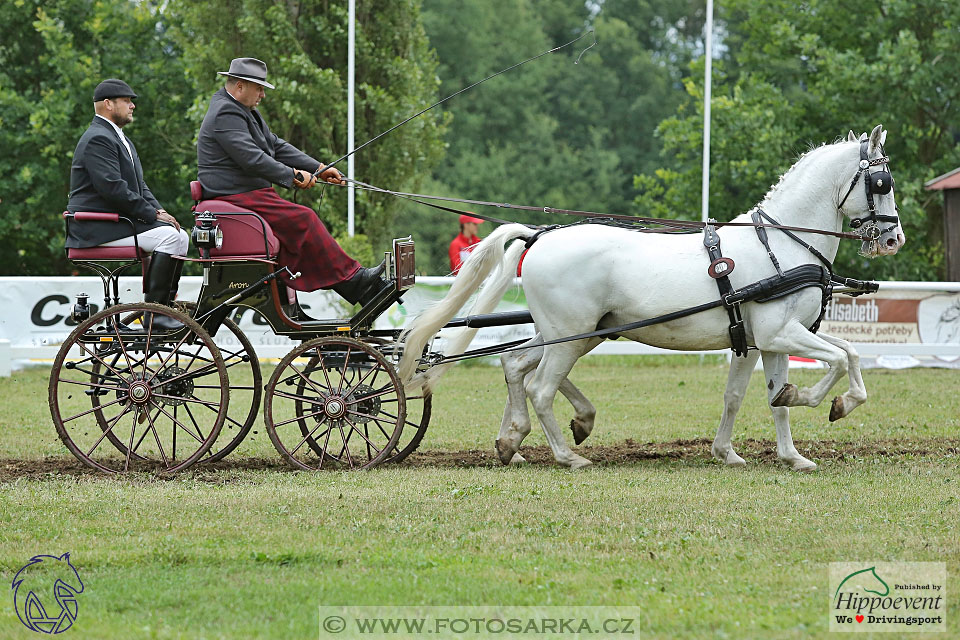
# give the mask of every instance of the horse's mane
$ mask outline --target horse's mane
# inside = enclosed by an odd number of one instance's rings
[[[762,202],[772,197],[779,189],[787,177],[790,175],[814,153],[824,148],[844,143],[846,139],[842,137],[838,137],[833,143],[822,143],[818,145],[814,143],[809,143],[807,150],[799,155],[796,160],[788,170],[782,174],[777,182],[771,186],[760,202]]]

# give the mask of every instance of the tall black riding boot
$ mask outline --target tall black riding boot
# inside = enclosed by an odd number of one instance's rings
[[[376,267],[370,268],[362,267],[350,278],[332,287],[335,292],[352,304],[359,303],[366,306],[388,283],[381,276],[385,268],[385,261]]]
[[[181,261],[175,259],[169,254],[153,252],[148,277],[148,290],[144,296],[145,302],[157,303],[169,306],[174,285],[173,278]],[[144,331],[149,328],[152,320],[153,331],[170,331],[179,329],[183,327],[182,323],[168,316],[156,315],[147,313],[142,320]],[[182,268],[182,263],[178,268]]]
[[[170,291],[169,304],[172,305],[176,302],[179,288],[179,282],[185,262],[184,260],[174,260],[174,267],[170,287]]]

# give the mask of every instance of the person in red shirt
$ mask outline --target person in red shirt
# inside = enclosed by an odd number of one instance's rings
[[[453,239],[449,246],[449,251],[450,267],[453,274],[457,273],[462,263],[468,256],[476,244],[480,242],[481,238],[477,236],[478,225],[484,222],[482,219],[472,217],[465,214],[460,216],[459,220],[460,224],[460,232],[458,236]]]

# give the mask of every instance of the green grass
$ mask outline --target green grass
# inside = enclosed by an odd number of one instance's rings
[[[935,443],[960,437],[960,372],[939,370],[865,371],[870,400],[842,422],[829,424],[826,408],[792,410],[794,436],[807,442],[801,451],[822,464],[814,474],[795,474],[770,461],[752,460],[745,469],[726,469],[708,459],[708,452],[679,459],[603,465],[576,473],[545,464],[517,468],[401,466],[362,473],[223,470],[188,472],[168,481],[140,475],[116,479],[92,475],[22,478],[0,485],[0,572],[9,579],[33,554],[69,551],[86,585],[76,626],[66,633],[77,638],[317,638],[317,605],[616,605],[641,607],[640,637],[827,637],[828,562],[858,560],[946,561],[948,570],[949,630],[958,630],[960,465],[955,448],[939,446],[937,455],[867,456],[818,459],[817,441]],[[681,358],[596,358],[584,360],[572,377],[599,408],[593,445],[712,437],[720,414],[726,365]],[[504,402],[502,374],[495,366],[456,367],[439,386],[425,450],[492,449]],[[0,459],[65,456],[46,409],[46,369],[32,369],[0,381]],[[760,374],[754,377],[734,438],[774,438]],[[0,638],[36,637],[21,626],[10,605],[0,608]],[[275,456],[261,428],[234,456]],[[804,385],[813,382],[819,373],[801,370],[790,377]],[[543,434],[536,428],[525,444],[543,445]],[[565,424],[570,409],[558,400],[559,418]]]

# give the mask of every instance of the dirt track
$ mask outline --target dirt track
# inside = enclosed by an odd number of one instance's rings
[[[816,461],[856,459],[882,457],[887,458],[937,456],[955,456],[960,454],[960,439],[941,438],[915,441],[873,440],[860,442],[822,441],[796,441],[798,450]],[[640,443],[630,440],[614,446],[581,447],[576,449],[595,463],[602,465],[619,465],[658,460],[710,460],[711,439],[700,439]],[[90,469],[72,457],[58,457],[34,460],[0,459],[0,483],[11,482],[20,478],[39,479],[60,475],[83,476],[103,476],[100,472]],[[495,467],[500,464],[492,450],[475,450],[455,451],[428,450],[412,454],[401,466],[418,468]],[[246,458],[237,457],[206,465],[197,465],[186,473],[204,480],[223,481],[225,474],[217,472],[256,470],[287,471],[292,470],[278,458]],[[776,462],[776,446],[774,441],[749,439],[735,443],[736,450],[749,461]],[[532,464],[554,464],[552,453],[547,446],[522,447],[521,454]]]

